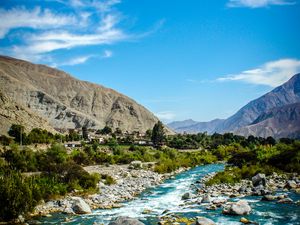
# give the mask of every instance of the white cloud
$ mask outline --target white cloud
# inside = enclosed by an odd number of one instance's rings
[[[229,1],[227,4],[228,7],[246,7],[253,8],[266,7],[272,5],[292,5],[296,3],[294,1],[286,0],[229,0]]]
[[[294,59],[280,59],[280,60],[268,62],[257,68],[249,70],[243,71],[238,74],[229,75],[216,79],[219,81],[243,81],[249,83],[269,86],[274,87],[278,86],[282,84],[291,78],[295,74],[300,72],[300,60]]]
[[[46,0],[65,5],[62,7],[69,7],[68,13],[58,13],[53,9],[45,9],[38,7],[31,9],[24,7],[17,7],[10,9],[0,8],[0,18],[2,22],[0,25],[0,38],[7,38],[9,33],[10,45],[0,47],[1,54],[9,55],[15,57],[36,62],[50,63],[55,64],[53,57],[54,51],[61,50],[69,50],[73,48],[87,46],[98,45],[110,45],[121,41],[139,39],[151,34],[153,30],[149,32],[141,34],[130,34],[120,27],[120,21],[124,18],[120,12],[113,6],[122,2],[119,0]],[[108,58],[112,56],[112,52],[108,50],[103,53],[102,58]],[[155,31],[161,27],[163,23],[161,20],[156,28],[155,26]],[[53,60],[46,61],[49,56]]]
[[[116,16],[108,15],[103,19],[98,27],[98,31],[90,33],[86,33],[82,34],[73,32],[75,31],[61,30],[55,29],[45,32],[41,32],[29,34],[25,35],[25,43],[21,45],[17,45],[10,48],[10,54],[19,58],[26,59],[36,59],[36,61],[40,60],[44,54],[50,53],[57,50],[68,49],[81,46],[99,45],[112,44],[116,42],[128,39],[129,37],[122,29],[116,28],[118,21],[115,17]],[[108,52],[104,55],[109,58],[112,55]]]
[[[158,118],[162,120],[167,121],[173,120],[176,116],[174,113],[175,112],[169,111],[165,111],[156,113],[155,114]]]
[[[65,26],[74,24],[76,20],[74,16],[70,15],[59,14],[55,13],[48,9],[43,10],[39,7],[29,10],[23,7],[19,7],[17,8],[13,8],[9,10],[1,9],[0,7],[0,15],[1,19],[0,28],[0,38],[4,38],[8,34],[10,30],[17,28],[27,28],[42,29],[57,28]]]
[[[95,56],[91,55],[88,55],[86,56],[82,56],[73,58],[68,61],[61,64],[58,66],[71,66],[80,64],[84,64],[86,62],[91,58]]]
[[[113,52],[109,50],[105,50],[102,57],[105,58],[111,58],[113,56]]]

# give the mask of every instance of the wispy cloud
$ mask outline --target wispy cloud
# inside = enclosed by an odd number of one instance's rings
[[[286,0],[229,0],[229,1],[227,4],[228,7],[243,7],[256,8],[265,7],[273,5],[292,5],[296,3],[294,1]]]
[[[8,46],[1,46],[1,53],[16,57],[33,61],[42,61],[52,56],[55,51],[62,50],[69,50],[77,47],[90,46],[94,45],[101,46],[114,44],[118,42],[145,37],[138,34],[132,34],[121,27],[120,23],[124,17],[114,6],[122,2],[119,0],[69,0],[65,1],[59,0],[47,0],[69,7],[68,13],[58,13],[53,9],[42,9],[39,7],[29,9],[23,6],[10,9],[0,9],[0,19],[5,22],[0,23],[0,39],[5,38],[9,35],[12,44]],[[102,58],[109,58],[113,55],[111,51],[105,50]],[[19,27],[18,32],[12,32]],[[159,23],[159,26],[163,25]]]
[[[43,30],[51,28],[60,28],[68,25],[69,26],[75,23],[76,19],[73,15],[65,14],[61,14],[55,13],[48,9],[42,10],[39,6],[31,10],[23,7],[17,7],[7,10],[0,8],[0,17],[2,22],[0,24],[0,39],[4,38],[12,29],[19,28],[30,28],[39,29]]]
[[[113,52],[109,50],[104,50],[102,54],[100,55],[95,55],[89,54],[91,55],[86,55],[75,57],[63,62],[57,63],[52,63],[51,66],[54,67],[67,66],[71,66],[83,64],[85,63],[92,58],[96,58],[100,60],[102,59],[109,58],[113,56]]]
[[[192,79],[188,78],[190,79],[186,79],[187,82],[195,84],[201,84],[212,83],[215,81],[205,79],[203,80]]]
[[[170,111],[164,111],[160,112],[154,114],[160,119],[164,121],[168,121],[173,120],[176,116],[174,112]]]
[[[113,52],[110,50],[105,50],[102,57],[105,58],[111,58],[113,56]]]
[[[93,57],[96,57],[93,55],[88,55],[84,56],[81,56],[73,58],[65,62],[63,62],[60,64],[56,64],[52,65],[55,67],[60,66],[72,66],[86,63],[87,61]]]
[[[282,84],[291,78],[295,74],[300,72],[300,60],[294,59],[280,59],[280,60],[268,62],[256,68],[249,70],[243,71],[238,74],[229,75],[216,79],[219,81],[243,81],[249,83],[261,85],[265,85],[275,87]]]

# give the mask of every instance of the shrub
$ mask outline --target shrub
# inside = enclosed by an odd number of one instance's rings
[[[27,212],[32,210],[35,205],[32,196],[32,191],[29,185],[26,181],[21,175],[20,173],[12,170],[7,170],[4,175],[0,177],[0,217],[1,220],[8,221],[16,218],[20,215]]]

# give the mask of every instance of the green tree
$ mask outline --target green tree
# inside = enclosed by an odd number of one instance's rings
[[[101,134],[111,134],[112,133],[112,129],[110,127],[106,126],[101,130]]]
[[[88,130],[86,126],[82,127],[82,136],[84,140],[87,140],[88,138]]]
[[[14,137],[16,142],[21,143],[21,138],[23,144],[26,138],[26,135],[24,131],[25,129],[25,127],[21,125],[16,124],[12,124],[12,125],[9,130],[8,133],[11,137]]]
[[[152,140],[154,146],[158,147],[162,146],[163,143],[165,139],[165,136],[164,127],[161,121],[158,121],[154,126],[152,132],[151,140]]]
[[[0,178],[0,220],[8,221],[16,218],[20,215],[27,212],[31,211],[35,204],[32,197],[32,192],[29,185],[19,172],[12,170],[8,170]]]

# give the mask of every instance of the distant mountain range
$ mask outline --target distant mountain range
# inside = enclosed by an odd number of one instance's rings
[[[152,129],[154,125],[158,120],[151,112],[130,98],[111,89],[99,85],[84,81],[79,80],[64,72],[47,66],[35,64],[25,61],[4,56],[0,56],[0,92],[4,103],[0,107],[0,116],[1,120],[0,133],[6,133],[8,128],[11,123],[20,123],[30,127],[45,127],[50,129],[57,128],[63,129],[87,127],[97,129],[103,128],[106,125],[114,129],[118,127],[123,131],[135,131],[144,132],[149,129]]]
[[[224,120],[217,119],[207,122],[198,122],[191,120],[179,121],[168,124],[169,127],[180,133],[186,132],[191,133],[205,132],[212,133],[220,133],[231,132],[245,136],[252,135],[265,137],[270,136],[278,138],[285,137],[300,138],[300,74],[296,74],[287,82],[259,98],[250,102],[239,110],[239,111],[232,116]]]

